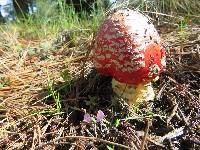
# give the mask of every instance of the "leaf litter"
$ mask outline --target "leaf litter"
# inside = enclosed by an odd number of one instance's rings
[[[181,31],[178,29],[165,33],[161,33],[163,41],[167,50],[167,68],[165,73],[161,74],[160,79],[154,83],[154,88],[157,94],[155,100],[134,108],[131,111],[124,100],[114,94],[111,87],[111,77],[99,75],[94,69],[88,54],[92,48],[93,40],[92,36],[86,39],[81,39],[78,45],[71,44],[70,46],[62,44],[54,51],[50,50],[42,51],[40,46],[39,41],[28,41],[16,39],[18,44],[20,43],[29,46],[17,46],[20,50],[20,55],[18,49],[10,49],[14,46],[8,43],[7,47],[5,41],[1,43],[4,47],[0,49],[0,86],[0,149],[78,149],[82,150],[103,149],[131,149],[135,150],[146,149],[150,150],[153,149],[199,149],[200,145],[199,141],[200,137],[200,98],[200,31],[200,27],[191,27]],[[61,110],[58,112],[56,104],[61,104]],[[51,80],[53,89],[48,86]],[[55,100],[54,94],[58,96]]]

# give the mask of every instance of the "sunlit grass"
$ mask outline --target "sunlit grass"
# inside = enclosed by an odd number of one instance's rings
[[[169,15],[170,17],[170,21],[174,21],[171,23],[176,23],[179,18],[182,17],[189,23],[199,23],[200,15],[200,5],[199,0],[126,0],[122,3],[120,2],[115,5],[116,8],[121,7],[128,7],[134,9],[139,10],[148,14],[149,15],[150,15],[157,19],[159,16],[159,20],[163,21],[164,20],[169,19]]]
[[[23,17],[19,18],[14,22],[9,22],[4,25],[1,26],[2,30],[8,31],[10,29],[15,28],[15,29],[17,33],[18,31],[19,37],[26,39],[36,39],[38,40],[46,38],[46,39],[55,37],[56,36],[62,32],[62,30],[68,30],[81,31],[85,36],[89,36],[91,34],[95,31],[96,31],[101,21],[104,16],[104,9],[100,7],[93,7],[92,11],[91,13],[87,13],[83,11],[78,13],[77,13],[73,7],[74,6],[67,5],[62,2],[62,0],[55,1],[51,1],[47,0],[49,1],[37,1],[36,6],[37,10],[35,13],[27,15],[27,17]]]

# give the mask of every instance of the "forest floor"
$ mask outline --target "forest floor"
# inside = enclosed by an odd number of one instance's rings
[[[191,26],[183,29],[160,27],[159,31],[167,51],[167,71],[160,75],[160,79],[153,84],[156,95],[155,100],[134,108],[130,110],[122,99],[115,96],[111,88],[111,77],[99,75],[93,68],[93,64],[89,58],[89,53],[92,47],[93,39],[92,34],[90,38],[77,37],[78,47],[69,41],[63,41],[48,39],[41,41],[18,38],[16,32],[8,33],[10,32],[1,33],[0,40],[1,45],[0,52],[0,149],[35,149],[84,150],[102,149],[115,150],[131,149],[136,150],[147,149],[170,150],[181,149],[200,150],[200,43],[200,27],[196,26]],[[68,37],[70,33],[66,32],[64,36]],[[99,114],[102,117],[99,122]],[[88,115],[92,120],[88,121]]]

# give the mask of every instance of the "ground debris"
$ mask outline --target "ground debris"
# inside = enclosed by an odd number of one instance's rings
[[[17,53],[1,49],[0,68],[0,109],[0,149],[72,149],[87,149],[89,150],[96,149],[104,150],[110,148],[118,150],[125,149],[141,150],[140,149],[193,149],[198,150],[200,147],[199,139],[200,101],[199,97],[200,91],[200,77],[199,36],[200,28],[189,28],[191,29],[177,30],[162,35],[167,51],[167,67],[166,72],[161,75],[159,80],[154,83],[154,87],[157,94],[155,100],[145,105],[135,108],[134,111],[129,110],[125,101],[116,97],[113,93],[111,86],[111,77],[104,76],[100,75],[92,68],[93,66],[88,56],[88,52],[92,45],[92,39],[90,39],[77,48],[75,45],[67,48],[60,44],[57,54],[55,51],[47,55],[53,55],[47,59],[36,58],[30,57],[26,51],[22,51],[20,57]],[[98,111],[102,111],[105,116],[98,122],[97,117]],[[91,118],[91,122],[84,122],[84,115],[87,113]],[[31,44],[37,45],[35,42]]]

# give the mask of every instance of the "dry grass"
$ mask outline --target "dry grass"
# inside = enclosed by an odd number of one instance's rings
[[[16,32],[6,33],[1,37],[0,62],[0,83],[2,86],[0,89],[0,149],[7,149],[90,149],[94,148],[99,149],[105,149],[109,147],[115,149],[127,149],[131,148],[136,150],[143,149],[172,149],[177,148],[184,149],[199,149],[199,116],[200,107],[199,103],[200,83],[200,36],[200,27],[191,28],[179,30],[167,33],[165,28],[160,29],[163,39],[168,51],[168,66],[167,70],[154,85],[157,95],[156,100],[138,108],[131,112],[120,98],[114,98],[110,84],[110,78],[99,75],[92,69],[92,65],[89,59],[88,54],[92,46],[92,36],[86,39],[79,39],[77,46],[71,46],[63,45],[54,51],[47,49],[38,53],[30,53],[29,49],[41,49],[41,41],[29,41],[24,39],[16,38]],[[83,117],[86,111],[94,117],[98,110],[102,110],[106,116],[101,123],[95,123],[87,124],[83,121]],[[52,96],[52,92],[49,90],[52,82],[55,95],[59,93],[59,97],[62,107],[60,113],[56,109],[55,100]],[[66,71],[70,73],[63,79],[61,74]],[[18,49],[19,44],[22,48],[19,53]],[[116,124],[116,120],[120,120],[119,125]],[[127,121],[126,117],[130,117]]]

